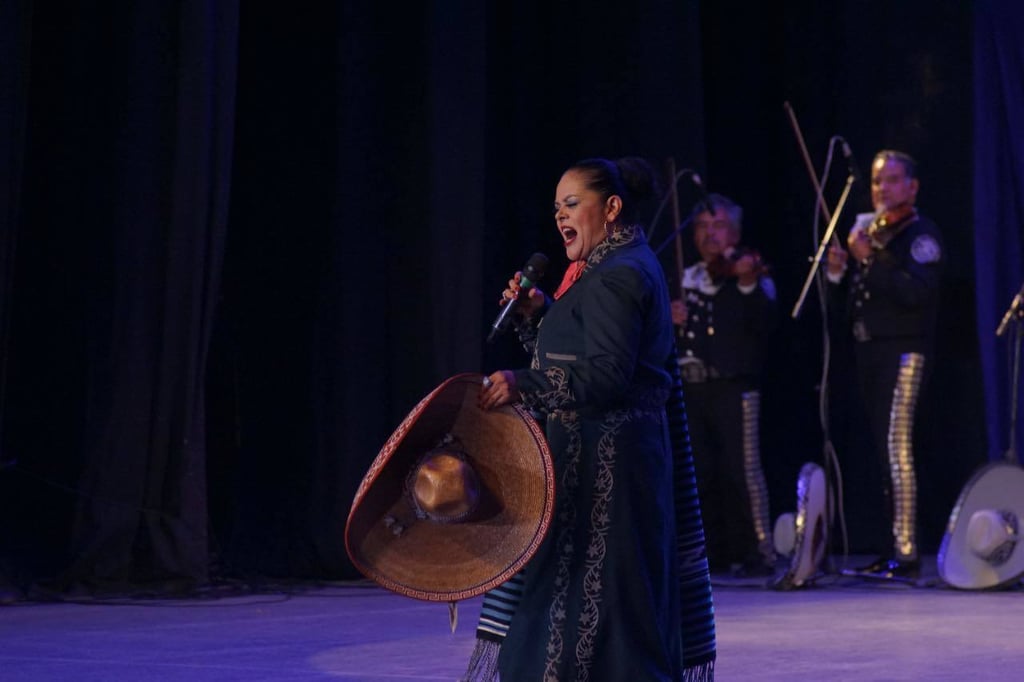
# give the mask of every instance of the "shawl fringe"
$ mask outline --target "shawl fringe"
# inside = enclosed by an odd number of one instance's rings
[[[683,670],[682,682],[714,682],[715,674],[714,676],[715,660],[713,659],[702,664],[688,667]]]
[[[498,657],[500,650],[500,642],[487,639],[477,638],[475,646],[470,659],[466,673],[460,678],[459,682],[500,682],[498,670]],[[693,678],[698,681],[703,678]]]

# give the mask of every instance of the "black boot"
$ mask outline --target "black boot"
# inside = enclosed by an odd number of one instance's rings
[[[861,574],[865,573],[872,574],[879,573],[885,570],[892,559],[884,555],[880,556],[870,563],[865,565],[854,568],[852,572],[856,574]]]
[[[920,562],[918,559],[908,560],[891,559],[880,573],[880,577],[887,579],[897,579],[916,580],[920,574]]]
[[[843,574],[868,578],[890,580],[916,580],[920,573],[920,560],[896,559],[881,557],[868,565],[855,569]]]

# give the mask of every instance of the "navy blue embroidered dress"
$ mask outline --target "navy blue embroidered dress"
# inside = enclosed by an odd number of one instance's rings
[[[500,652],[499,667],[502,680],[518,682],[584,680],[607,681],[680,680],[683,674],[672,460],[664,408],[673,383],[666,369],[675,355],[666,281],[658,261],[637,228],[623,228],[595,248],[580,279],[547,310],[536,330],[532,368],[516,372],[517,385],[527,406],[546,414],[546,431],[556,468],[556,507],[552,527],[541,548],[525,569],[524,593]]]

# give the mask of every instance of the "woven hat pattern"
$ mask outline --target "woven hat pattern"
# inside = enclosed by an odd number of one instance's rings
[[[345,544],[354,565],[365,575],[395,593],[430,601],[457,601],[479,595],[513,576],[534,555],[549,526],[554,503],[554,475],[550,452],[540,427],[526,411],[515,404],[486,412],[475,405],[483,376],[463,373],[450,378],[421,400],[390,436],[365,475],[357,491],[346,526]],[[445,524],[417,517],[405,482],[423,454],[447,439],[461,449],[481,484],[481,501],[476,511],[463,521]]]

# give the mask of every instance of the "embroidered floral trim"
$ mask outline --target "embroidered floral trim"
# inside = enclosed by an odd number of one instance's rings
[[[574,550],[572,540],[577,522],[577,511],[572,501],[580,484],[579,470],[582,447],[581,431],[578,413],[574,411],[565,411],[548,418],[559,419],[568,437],[566,451],[566,466],[560,483],[563,491],[562,502],[557,510],[557,522],[560,530],[554,544],[558,556],[552,601],[549,611],[549,637],[543,682],[559,682],[559,674],[564,648],[564,629],[567,616],[566,604],[570,578],[570,568]]]
[[[629,420],[630,412],[618,410],[608,414],[601,424],[601,434],[597,447],[598,462],[590,518],[590,540],[586,553],[585,572],[583,582],[583,603],[578,626],[578,639],[576,650],[578,681],[583,682],[589,681],[595,648],[595,640],[600,624],[600,607],[603,597],[604,582],[602,576],[607,550],[606,540],[611,522],[609,511],[614,488],[614,472],[617,453],[616,442],[622,424]]]
[[[617,228],[611,235],[596,246],[587,260],[583,276],[608,257],[611,252],[618,248],[636,241],[641,243],[645,241],[644,234],[638,225],[628,225]]]
[[[600,425],[601,434],[597,444],[597,469],[589,520],[589,541],[585,551],[581,614],[576,624],[577,634],[575,679],[581,682],[591,679],[591,669],[596,648],[595,641],[600,625],[600,607],[605,586],[602,574],[607,553],[606,540],[611,522],[609,511],[613,495],[615,464],[618,453],[616,445],[622,425],[629,421],[640,419],[663,420],[664,413],[635,408],[612,411],[606,414]],[[560,420],[570,439],[566,449],[567,463],[561,482],[564,492],[564,506],[558,510],[559,533],[555,546],[559,556],[554,584],[555,588],[549,613],[549,636],[544,682],[558,682],[564,649],[564,631],[567,625],[566,605],[570,583],[570,568],[576,549],[572,542],[578,522],[578,511],[573,503],[580,485],[579,468],[583,454],[578,413],[574,409],[554,413],[548,418]]]
[[[568,376],[566,370],[559,366],[550,366],[543,371],[550,389],[546,391],[530,392],[523,395],[523,400],[530,409],[538,409],[550,412],[569,405],[575,403],[575,396],[568,388]],[[535,369],[539,369],[539,362],[535,353],[534,362],[530,365]]]

